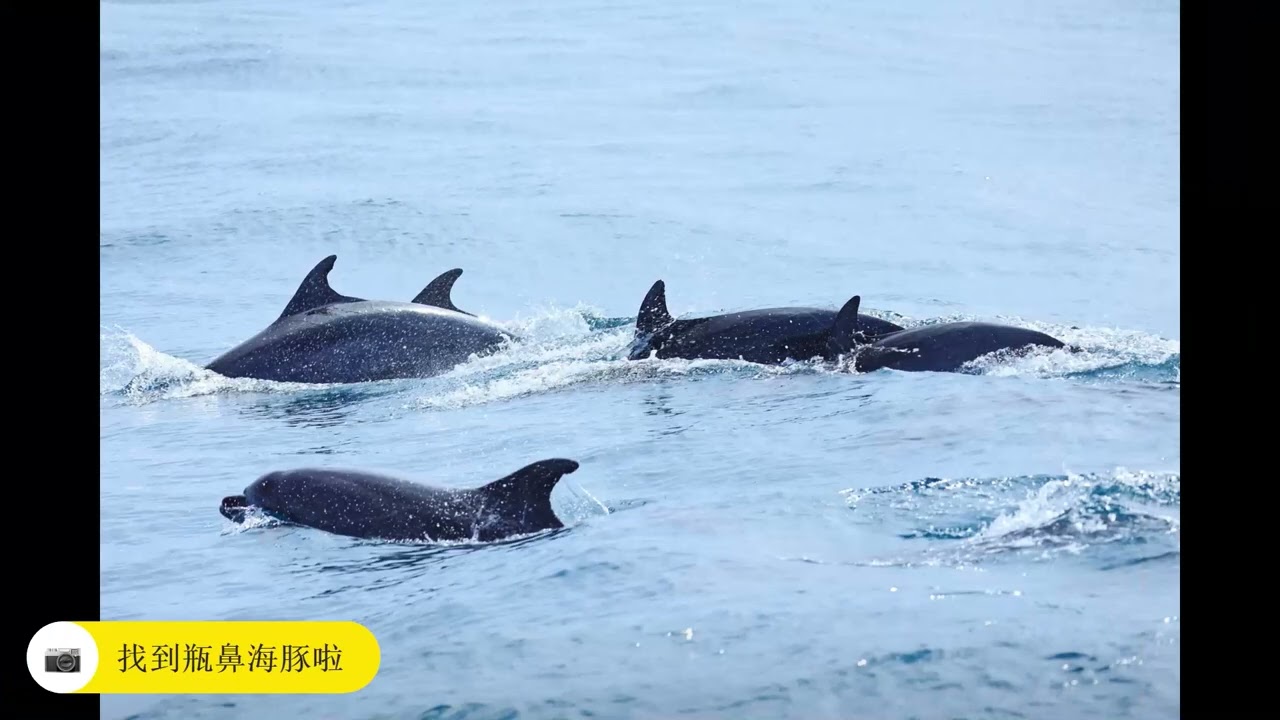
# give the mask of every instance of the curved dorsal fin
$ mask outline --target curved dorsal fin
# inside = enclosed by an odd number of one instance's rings
[[[430,282],[411,302],[450,310],[464,314],[473,315],[460,309],[453,304],[451,297],[451,291],[454,284],[463,271],[459,267],[445,272]]]
[[[476,492],[489,503],[489,508],[504,518],[519,518],[522,525],[543,528],[558,528],[563,526],[556,516],[550,502],[551,492],[562,477],[577,470],[580,463],[570,459],[552,458],[530,464],[505,477],[478,488]]]
[[[364,299],[341,295],[332,289],[328,282],[328,275],[336,261],[336,255],[330,255],[318,263],[306,276],[278,320],[323,306],[337,303],[360,302]]]
[[[860,334],[858,313],[860,305],[860,296],[854,295],[839,311],[828,334],[827,345],[829,352],[834,356],[846,354],[858,344],[862,344],[865,340]]]
[[[667,308],[665,293],[665,283],[661,280],[657,280],[653,285],[642,302],[637,318],[636,330],[639,335],[650,334],[668,325],[674,321]]]

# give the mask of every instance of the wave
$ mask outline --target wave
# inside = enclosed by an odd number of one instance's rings
[[[1077,555],[1097,551],[1105,568],[1180,557],[1180,474],[1135,471],[1119,468],[1110,473],[1026,476],[979,479],[930,478],[897,487],[842,491],[850,508],[881,523],[899,527],[898,536],[907,540],[945,541],[923,550],[928,562],[970,563],[1013,555],[1047,559],[1063,553]]]

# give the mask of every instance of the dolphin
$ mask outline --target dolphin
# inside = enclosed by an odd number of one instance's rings
[[[227,377],[243,377],[286,382],[313,383],[353,383],[402,378],[423,378],[439,375],[477,355],[488,355],[515,336],[497,325],[460,310],[452,302],[451,289],[463,270],[454,268],[434,279],[410,302],[378,301],[342,295],[331,289],[327,278],[336,261],[336,255],[329,255],[310,271],[279,317],[265,329],[210,362],[205,368]]]
[[[642,302],[637,318],[635,335],[629,355],[630,360],[647,358],[655,354],[657,358],[714,359],[738,359],[761,364],[780,364],[789,359],[804,361],[818,356],[828,360],[835,359],[829,348],[830,335],[838,316],[837,311],[807,307],[783,307],[744,311],[699,318],[674,320],[667,309],[664,281],[657,280]],[[903,330],[898,325],[875,317],[859,315],[859,325],[871,336],[876,337]]]
[[[861,297],[855,296],[842,308],[832,334],[832,350],[842,356],[852,353],[855,371],[870,372],[884,368],[907,371],[957,372],[968,362],[991,353],[1007,350],[1024,354],[1035,347],[1061,348],[1068,347],[1065,343],[1042,332],[1026,328],[982,322],[956,322],[919,326],[872,339],[861,333],[861,317],[857,313]]]
[[[379,474],[354,470],[305,468],[267,473],[245,488],[244,494],[224,497],[219,512],[234,523],[243,523],[250,507],[280,521],[362,539],[434,542],[468,540],[486,542],[563,526],[550,505],[550,494],[560,479],[580,467],[577,461],[557,458],[535,462],[503,478],[474,489],[451,489],[429,486]]]

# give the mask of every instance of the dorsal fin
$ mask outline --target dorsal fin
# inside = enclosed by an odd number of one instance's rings
[[[674,321],[668,310],[665,295],[665,283],[661,280],[657,280],[643,299],[637,318],[636,335],[646,335],[652,333],[668,325]]]
[[[458,312],[463,314],[472,315],[456,307],[451,300],[451,291],[454,284],[463,271],[459,267],[445,272],[430,282],[412,301],[414,303],[437,307]]]
[[[336,261],[336,255],[330,255],[318,263],[306,276],[278,320],[323,306],[337,303],[362,302],[361,298],[350,297],[339,294],[331,288],[328,282],[328,275]]]
[[[844,305],[838,313],[829,332],[827,342],[828,351],[834,356],[846,354],[853,349],[856,345],[863,344],[865,340],[862,336],[859,327],[859,320],[858,313],[860,305],[860,296],[855,295]]]
[[[577,470],[580,463],[570,459],[553,458],[533,463],[505,477],[479,488],[477,492],[485,498],[487,507],[506,518],[519,518],[519,524],[550,528],[564,527],[555,515],[550,502],[551,492],[562,477]]]

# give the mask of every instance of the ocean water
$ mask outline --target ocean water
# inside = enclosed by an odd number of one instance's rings
[[[101,2],[101,610],[103,619],[353,619],[375,632],[383,650],[380,674],[359,694],[316,696],[104,696],[102,718],[536,719],[551,718],[1170,718],[1180,716],[1179,4],[1164,2],[621,2],[476,3],[231,0],[220,2]],[[870,312],[908,324],[976,317],[1041,328],[1086,350],[980,362],[967,373],[853,373],[829,366],[625,360],[641,297],[660,278],[676,316],[795,304],[837,308],[856,293]],[[462,267],[455,303],[527,334],[528,341],[432,379],[314,388],[216,377],[200,367],[275,319],[313,264],[336,253],[331,283],[342,294],[407,301],[442,270]],[[454,488],[479,485],[547,456],[580,461],[552,495],[565,529],[503,544],[437,547],[355,541],[295,527],[232,527],[217,504],[269,470],[316,464],[379,470]]]

